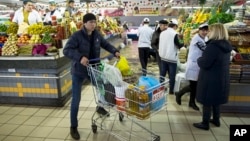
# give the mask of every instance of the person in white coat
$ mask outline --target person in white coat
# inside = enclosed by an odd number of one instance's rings
[[[139,27],[137,35],[138,37],[138,45],[139,57],[142,69],[143,69],[143,74],[146,75],[146,71],[147,67],[149,53],[151,46],[151,41],[154,30],[150,27],[149,28],[149,24],[150,20],[148,18],[144,18],[143,22],[143,26]]]
[[[48,3],[50,4],[49,8],[49,12],[47,12],[45,17],[44,20],[44,25],[52,25],[52,16],[55,16],[57,20],[58,19],[61,19],[62,17],[61,13],[57,10],[56,9],[56,3],[53,1]]]
[[[181,98],[186,92],[190,92],[189,108],[190,107],[191,107],[195,110],[199,110],[199,108],[196,104],[195,102],[196,92],[197,82],[200,69],[197,63],[197,59],[201,56],[206,46],[205,42],[209,39],[207,38],[208,28],[208,24],[201,24],[199,27],[198,33],[193,37],[190,44],[188,56],[186,69],[185,74],[186,79],[189,80],[189,85],[185,87],[181,90],[180,91],[175,93],[176,97],[176,100],[177,104],[181,105]]]
[[[12,22],[14,22],[18,24],[19,25],[23,24],[24,23],[30,25],[37,23],[42,23],[42,20],[40,15],[37,11],[33,9],[33,2],[30,0],[24,0],[23,3],[23,7],[16,11],[12,20]]]

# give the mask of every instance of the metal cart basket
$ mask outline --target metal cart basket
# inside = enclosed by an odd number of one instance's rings
[[[168,81],[166,78],[164,82],[157,84],[151,87],[137,86],[135,78],[146,77],[146,76],[155,78],[159,81],[160,77],[151,72],[133,69],[131,75],[132,76],[127,76],[123,79],[113,74],[114,76],[108,72],[104,69],[107,64],[99,63],[97,64],[89,64],[87,68],[88,68],[88,72],[91,79],[92,86],[94,94],[95,101],[97,105],[109,110],[109,114],[105,115],[105,116],[97,114],[95,111],[92,117],[92,129],[93,133],[97,133],[97,127],[100,127],[100,129],[108,132],[116,137],[120,140],[132,140],[131,137],[139,136],[132,131],[132,128],[126,131],[126,134],[122,133],[116,133],[109,129],[105,129],[104,121],[109,116],[118,116],[121,123],[123,122],[124,117],[127,117],[132,123],[142,129],[147,133],[149,133],[150,137],[146,138],[142,135],[135,140],[160,141],[160,136],[155,134],[154,132],[143,126],[139,123],[141,120],[145,120],[156,114],[160,111],[166,107],[167,100],[166,95]],[[130,77],[134,80],[129,81]],[[109,73],[109,75],[106,74]]]

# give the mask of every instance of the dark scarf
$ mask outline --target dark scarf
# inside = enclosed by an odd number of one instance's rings
[[[56,10],[54,10],[50,12],[50,15],[53,15],[55,11]]]

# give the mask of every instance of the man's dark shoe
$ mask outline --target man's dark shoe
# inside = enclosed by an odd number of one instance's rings
[[[177,92],[175,93],[176,97],[176,101],[178,105],[181,105],[181,98],[179,92]]]
[[[70,130],[71,137],[76,140],[79,140],[80,138],[79,132],[78,131],[76,127],[71,127]]]
[[[109,112],[104,109],[103,107],[98,106],[97,105],[96,110],[97,113],[102,115],[105,116],[109,117],[110,116]]]
[[[213,124],[217,127],[220,127],[220,121],[215,120],[211,119],[210,120],[209,122]]]
[[[189,103],[189,107],[193,108],[195,110],[199,111],[199,107],[194,103]]]
[[[197,128],[205,130],[209,130],[209,124],[205,124],[202,122],[200,123],[193,123],[193,126]]]

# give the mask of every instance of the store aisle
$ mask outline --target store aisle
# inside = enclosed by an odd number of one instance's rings
[[[69,115],[70,101],[68,101],[64,107],[47,107],[33,106],[11,105],[0,105],[0,140],[4,141],[68,141],[72,140],[69,131],[70,122]],[[188,95],[183,96],[182,106],[176,104],[174,95],[167,95],[168,103],[167,108],[161,111],[147,120],[138,122],[162,137],[160,141],[229,141],[229,124],[250,124],[250,114],[236,114],[232,113],[228,114],[222,114],[221,123],[221,127],[216,127],[210,124],[211,128],[209,131],[204,131],[193,127],[192,122],[199,122],[201,119],[201,112],[195,111],[188,107]],[[82,92],[82,97],[79,112],[79,132],[81,136],[81,141],[115,141],[119,140],[102,130],[98,129],[97,134],[93,134],[91,128],[91,117],[95,109],[96,105],[91,85],[85,83],[85,88]],[[142,137],[148,135],[145,131],[133,124],[125,117],[123,122],[120,122],[117,115],[109,117],[105,121],[105,125],[108,130],[117,133],[121,133],[126,136],[131,138],[132,141],[138,141],[142,138],[137,138],[133,136],[129,136],[127,132],[132,130],[133,133]],[[131,46],[121,50],[122,55],[126,56],[132,64],[139,64],[138,55],[137,53],[136,42]],[[153,71],[158,71],[155,62],[151,61],[150,60],[149,69]]]

